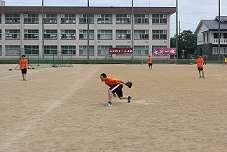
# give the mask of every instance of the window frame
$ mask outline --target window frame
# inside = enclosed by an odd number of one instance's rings
[[[20,39],[20,30],[18,29],[5,29],[5,34],[6,32],[5,37],[5,39],[12,39],[10,40],[15,39],[13,40],[17,39],[16,40]],[[11,38],[10,36],[11,34]]]
[[[25,54],[31,54],[31,55],[39,55],[39,45],[26,45],[24,47]],[[27,52],[27,51],[29,51]],[[28,50],[29,49],[29,50]]]
[[[112,30],[98,30],[97,37],[98,40],[112,40],[113,37],[112,37],[113,35],[112,35]],[[109,38],[111,36],[111,38]],[[107,35],[110,35],[110,36]],[[110,32],[111,31],[111,33]],[[109,32],[109,33],[108,32]]]
[[[61,24],[76,24],[76,14],[61,14]]]
[[[79,30],[79,39],[82,40],[87,40],[88,38],[87,39],[88,31],[87,33],[88,30]],[[89,36],[89,40],[94,40],[94,30],[89,30]],[[82,39],[82,37],[83,37],[83,38]]]
[[[20,22],[20,14],[5,14],[5,23],[8,24],[19,24]],[[8,22],[11,21],[12,21],[12,22]],[[9,15],[11,16],[8,16]],[[7,18],[8,18],[8,19],[7,20]],[[15,22],[13,22],[13,21],[14,21]]]
[[[6,55],[20,55],[20,45],[6,45]],[[9,51],[12,51],[13,53],[9,53]],[[12,47],[14,48],[9,48]],[[14,53],[14,52],[15,52],[16,53]]]
[[[76,55],[76,46],[72,45],[61,45],[61,54],[64,55]]]
[[[44,48],[44,54],[46,55],[50,54],[48,55],[53,55],[54,54],[57,55],[57,46],[53,45],[45,45]],[[55,53],[53,53],[53,52],[54,52]]]
[[[152,14],[152,24],[167,24],[167,14]]]
[[[116,30],[116,39],[121,40],[130,40],[131,38],[131,31],[129,30]]]
[[[57,14],[44,14],[43,21],[45,24],[57,24]]]
[[[87,14],[79,14],[79,24],[87,24],[88,23],[88,19]],[[89,14],[89,22],[90,24],[94,24],[94,14]]]
[[[39,30],[29,30],[25,29],[24,32],[24,39],[39,39]],[[28,35],[31,35],[31,38],[28,37]],[[26,35],[27,35],[27,36],[26,37]]]
[[[134,39],[139,40],[149,40],[149,30],[135,30],[134,33]],[[147,31],[147,32],[146,33],[146,31]],[[138,33],[137,34],[137,32],[138,32]],[[140,32],[140,33],[139,34],[139,32]],[[138,37],[140,38],[137,38]]]
[[[97,24],[112,24],[112,14],[98,14],[97,20]]]
[[[87,46],[85,45],[80,45],[79,48],[79,56],[86,56],[87,54]],[[89,56],[94,56],[94,46],[89,46]]]
[[[61,30],[61,39],[66,40],[73,40],[71,39],[75,40],[76,38],[76,30]],[[65,37],[62,36],[65,35]]]
[[[131,24],[131,15],[129,14],[116,14],[116,24]]]
[[[57,30],[45,30],[44,33],[44,39],[58,40],[57,39]],[[46,36],[51,35],[48,37]]]
[[[149,14],[134,14],[134,23],[137,24],[149,24],[149,18]],[[148,17],[146,17],[147,15]]]
[[[27,24],[39,24],[39,14],[24,14],[24,23]],[[31,20],[31,22],[28,21]]]
[[[152,39],[155,40],[167,40],[167,30],[152,30]],[[164,38],[161,37],[164,36]],[[154,36],[155,34],[155,38]],[[164,31],[165,31],[165,32],[164,33]]]

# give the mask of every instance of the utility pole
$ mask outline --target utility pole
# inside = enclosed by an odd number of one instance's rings
[[[45,63],[44,56],[44,2],[43,1],[45,0],[42,0],[42,57],[43,63]]]
[[[88,8],[87,21],[87,62],[89,65],[89,0],[88,1]]]
[[[219,1],[219,32],[218,36],[219,34],[218,39],[219,39],[218,42],[218,52],[219,50],[218,57],[218,64],[220,64],[220,50],[221,52],[220,43],[220,39],[221,41],[220,36],[221,36],[220,33],[220,19],[221,21],[220,16],[220,0]]]
[[[134,17],[133,12],[134,14],[133,9],[133,0],[132,1],[132,22],[131,20],[132,24],[132,33],[131,31],[132,35],[131,38],[132,36],[132,51],[133,49],[132,56],[132,64],[134,64]]]
[[[178,64],[178,0],[176,0],[176,47],[177,59],[176,63]]]

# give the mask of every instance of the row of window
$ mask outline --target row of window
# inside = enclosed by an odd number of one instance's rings
[[[97,23],[100,24],[111,24],[113,23],[112,14],[98,14],[97,17]],[[131,15],[129,14],[116,14],[116,19],[115,23],[120,24],[131,24]],[[76,14],[61,14],[61,18],[60,23],[76,24]],[[167,24],[167,15],[165,14],[153,14],[152,17],[152,23],[157,24]],[[149,15],[147,14],[134,14],[134,23],[149,24]],[[24,23],[39,23],[39,14],[24,14],[23,13]],[[5,23],[20,23],[20,14],[5,14]],[[45,14],[43,15],[44,23],[52,24],[50,23],[58,23],[57,16],[57,14]],[[79,14],[79,24],[84,24],[88,22],[88,15],[86,14]],[[89,14],[89,23],[94,24],[94,14]],[[0,15],[0,24],[1,22],[1,13]]]
[[[220,50],[220,54],[227,54],[227,47],[221,47]],[[213,47],[212,54],[219,54],[219,50],[218,47]]]
[[[207,34],[203,34],[203,42],[209,42],[209,33],[205,33]],[[222,38],[227,39],[227,33],[220,33],[220,38]],[[218,43],[218,40],[217,40],[219,37],[219,33],[214,33],[214,39],[217,39],[213,41],[216,42],[217,41]]]
[[[20,53],[20,46],[18,45],[7,45],[6,48],[6,55],[19,55]],[[76,55],[76,46],[61,46],[61,52],[58,52],[65,55]],[[149,55],[149,46],[134,46],[134,54],[137,55]],[[36,55],[34,54],[39,54],[39,46],[32,46],[26,45],[24,46],[25,54],[31,54]],[[109,53],[109,48],[113,47],[111,46],[97,46],[97,55],[100,55],[111,56]],[[58,53],[57,46],[44,46],[44,54],[56,54]],[[81,46],[83,45],[79,46],[79,55],[84,56],[82,55],[87,55],[87,46]],[[91,56],[94,55],[94,46],[89,46],[89,53]],[[118,48],[130,48],[130,46],[115,46]],[[2,46],[0,46],[0,54],[2,54]]]
[[[24,30],[24,39],[39,39],[39,30]],[[61,39],[76,39],[76,30],[61,30]],[[116,30],[116,39],[131,39],[131,31],[129,30]],[[112,30],[98,30],[97,33],[97,39],[112,39]],[[149,39],[149,30],[135,30],[134,33],[134,39]],[[5,36],[6,39],[20,39],[20,30],[7,30],[6,28],[5,33],[6,33]],[[152,30],[152,38],[155,39],[167,39],[167,31],[165,30]],[[44,39],[57,39],[58,37],[57,30],[45,30],[44,33]],[[79,39],[86,39],[88,38],[88,34],[87,30],[79,30]],[[89,39],[94,39],[94,30],[89,30]],[[1,29],[0,31],[0,39],[2,38]]]

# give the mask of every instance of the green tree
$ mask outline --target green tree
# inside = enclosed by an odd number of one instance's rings
[[[193,32],[189,30],[184,30],[183,32],[178,35],[178,57],[181,58],[183,54],[186,60],[188,55],[189,54],[194,54],[197,48],[197,35],[195,34],[193,34]],[[176,47],[176,36],[175,34],[173,38],[170,38],[170,46],[172,47]]]

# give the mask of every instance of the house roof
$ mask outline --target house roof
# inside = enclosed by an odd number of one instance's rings
[[[195,34],[197,34],[197,33],[201,27],[203,23],[209,30],[214,31],[215,31],[219,30],[219,17],[217,17],[213,20],[201,20],[197,27],[195,31]],[[221,19],[220,26],[220,30],[222,31],[227,31],[227,16],[221,16],[220,19]]]
[[[27,13],[42,12],[42,6],[1,6],[0,8],[0,12],[9,13],[16,13],[18,12]],[[44,12],[47,13],[73,13],[77,12],[82,13],[87,13],[88,9],[87,7],[67,7],[49,6],[45,6],[44,8]],[[176,7],[134,7],[133,9],[134,13],[168,13],[172,14],[176,12]],[[92,13],[116,13],[114,12],[123,13],[130,13],[132,12],[132,8],[130,7],[89,7],[89,12]]]

